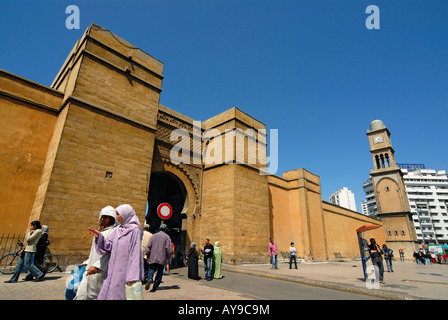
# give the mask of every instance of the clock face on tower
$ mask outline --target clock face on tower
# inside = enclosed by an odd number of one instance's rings
[[[383,142],[383,136],[381,135],[377,135],[379,136],[376,136],[373,138],[374,140],[375,145],[376,143],[380,143]]]

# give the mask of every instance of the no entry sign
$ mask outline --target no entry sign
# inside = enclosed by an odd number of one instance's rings
[[[167,203],[162,203],[158,206],[157,211],[157,213],[160,218],[164,220],[165,220],[169,219],[172,215],[173,211],[171,205]]]

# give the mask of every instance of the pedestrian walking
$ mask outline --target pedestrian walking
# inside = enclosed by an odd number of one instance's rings
[[[212,271],[212,267],[213,253],[214,247],[211,243],[210,245],[210,241],[207,237],[207,239],[205,239],[205,243],[204,248],[200,250],[203,253],[204,257],[205,279],[209,281],[213,280]]]
[[[432,259],[432,263],[437,264],[438,262],[438,261],[437,257],[434,252],[431,252],[430,257]]]
[[[170,275],[170,271],[173,259],[175,256],[175,246],[173,242],[171,242],[172,250],[172,254],[169,258],[168,262],[164,268],[164,270],[163,274],[166,275]]]
[[[144,226],[142,242],[142,249],[144,268],[144,274],[145,280],[144,278],[144,283],[146,283],[147,279],[147,274],[148,268],[147,257],[144,253],[146,246],[153,234],[150,232],[150,228],[149,224],[145,223]]]
[[[386,264],[388,272],[394,272],[393,269],[392,265],[393,251],[392,249],[388,248],[386,244],[383,244],[382,249],[382,250],[384,254],[384,259],[386,262]]]
[[[276,243],[273,238],[270,238],[269,249],[269,253],[271,260],[272,265],[272,269],[278,269],[278,248]]]
[[[294,245],[294,242],[292,242],[291,241],[289,250],[290,252],[289,269],[292,269],[292,264],[294,261],[295,269],[299,269],[297,267],[297,255],[296,257],[297,250]]]
[[[95,300],[97,299],[103,284],[108,268],[110,256],[109,252],[102,254],[98,253],[95,248],[95,238],[93,238],[89,256],[87,260],[80,264],[86,266],[86,270],[80,283],[74,300]],[[98,219],[99,226],[98,230],[107,241],[117,224],[116,219],[116,210],[111,206],[106,206],[100,211]]]
[[[404,262],[404,249],[399,249],[399,254],[401,263],[402,262]]]
[[[223,277],[221,273],[222,256],[222,252],[220,246],[220,242],[216,240],[213,252],[213,256],[214,274],[214,279],[220,279]]]
[[[426,265],[426,260],[425,255],[421,249],[418,253],[419,259],[423,265]]]
[[[188,278],[196,280],[200,280],[198,269],[198,262],[199,258],[198,254],[196,250],[196,243],[192,242],[188,251],[186,259],[187,259],[188,273]]]
[[[39,240],[36,245],[36,251],[34,259],[37,262],[38,266],[37,264],[38,267],[42,265],[47,248],[50,243],[49,238],[49,227],[46,225],[42,225],[42,234]]]
[[[113,231],[107,240],[99,231],[92,227],[89,227],[89,232],[95,236],[96,250],[101,254],[110,253],[109,263],[107,273],[100,292],[98,296],[98,300],[126,300],[126,285],[130,286],[143,280],[143,260],[141,248],[141,241],[143,232],[133,207],[127,204],[116,207],[116,218],[119,224]]]
[[[425,251],[427,252],[423,253],[425,260],[425,262],[429,264],[433,264],[433,261],[431,257],[431,253],[429,251]]]
[[[42,227],[39,221],[36,220],[31,222],[29,229],[26,234],[25,239],[26,243],[21,253],[16,265],[15,271],[13,275],[9,280],[5,281],[5,283],[17,283],[20,274],[22,269],[23,265],[27,268],[33,277],[35,278],[34,281],[38,281],[42,279],[45,275],[32,263],[36,250],[37,243],[42,235]]]
[[[382,253],[381,249],[374,238],[370,238],[369,251],[373,266],[375,267],[375,279],[380,281],[379,282],[379,283],[384,284],[383,279],[384,269],[383,262]]]
[[[416,263],[419,264],[421,263],[418,251],[415,251],[413,254],[413,256],[415,260]]]
[[[145,286],[145,289],[148,290],[151,284],[154,283],[153,287],[149,292],[155,292],[158,288],[162,280],[164,267],[168,262],[172,254],[172,243],[170,237],[166,233],[167,228],[166,224],[161,223],[160,227],[160,231],[154,234],[150,239],[146,247],[144,252],[147,256],[148,268],[148,280]],[[156,274],[154,279],[154,274]]]
[[[49,243],[48,236],[49,227],[45,225],[42,225],[42,234],[36,245],[36,251],[34,257],[33,263],[44,275],[45,276],[47,272],[46,268],[42,266],[47,247]],[[30,281],[34,278],[31,272],[30,271],[26,277],[25,276],[25,281]]]

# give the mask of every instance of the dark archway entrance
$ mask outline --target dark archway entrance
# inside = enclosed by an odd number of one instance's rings
[[[185,232],[182,232],[182,219],[187,217],[182,212],[185,204],[186,196],[186,189],[182,182],[174,175],[168,172],[155,172],[151,174],[150,182],[150,186],[148,194],[148,207],[145,219],[150,228],[150,232],[154,234],[154,233],[158,232],[162,219],[158,216],[157,211],[158,206],[162,203],[169,203],[174,211],[171,218],[164,221],[168,228],[167,232],[175,246],[175,257],[173,260],[173,265],[178,266],[183,266],[183,260],[185,253]]]

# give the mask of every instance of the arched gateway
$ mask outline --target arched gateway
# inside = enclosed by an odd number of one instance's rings
[[[242,133],[248,129],[254,130],[265,129],[264,125],[236,108],[232,108],[202,123],[198,122],[167,107],[159,105],[148,196],[148,212],[146,219],[151,231],[156,231],[162,220],[157,214],[157,207],[165,201],[173,207],[173,216],[165,222],[170,230],[169,233],[176,247],[176,259],[180,261],[191,242],[196,242],[201,247],[206,237],[213,242],[219,240],[225,253],[224,261],[231,263],[266,261],[265,248],[268,242],[270,229],[268,182],[267,176],[260,174],[260,164],[236,163],[237,153],[233,152],[230,156],[224,149],[228,147],[229,139],[231,144],[241,138],[247,151],[242,159],[247,161],[249,138]],[[181,162],[176,157],[178,153],[186,151],[186,155]],[[215,159],[224,159],[224,154],[226,161],[208,161],[204,158],[209,156]],[[266,154],[265,143],[258,154]],[[181,130],[183,137],[172,133]],[[207,133],[214,134],[211,138]],[[180,152],[179,147],[185,148]]]
[[[195,230],[195,221],[201,212],[202,170],[202,164],[174,164],[170,157],[171,151],[175,144],[171,139],[171,135],[174,130],[182,129],[192,133],[193,127],[193,120],[170,109],[160,104],[157,120],[153,157],[148,194],[148,205],[145,220],[150,228],[150,232],[153,233],[158,229],[162,220],[157,213],[158,206],[162,203],[166,203],[170,204],[173,210],[172,216],[163,222],[168,225],[168,232],[175,246],[175,263],[181,263],[186,251],[193,239],[199,237],[198,233],[199,229]]]

